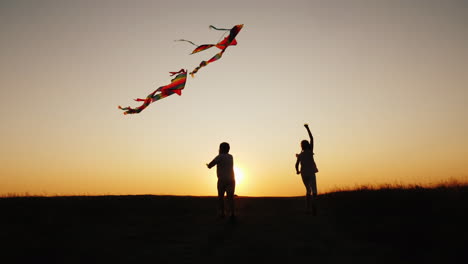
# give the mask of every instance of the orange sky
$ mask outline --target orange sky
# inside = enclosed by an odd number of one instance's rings
[[[468,5],[461,1],[303,1],[240,1],[223,3],[218,1],[95,1],[1,1],[0,6],[0,110],[0,163],[0,194],[145,194],[216,195],[216,171],[206,169],[205,164],[217,154],[219,143],[229,141],[236,165],[244,172],[244,178],[237,186],[238,195],[263,196],[304,195],[304,186],[294,170],[295,154],[300,151],[299,142],[308,137],[302,124],[309,123],[316,140],[315,146],[319,191],[364,184],[419,183],[424,184],[468,177],[468,120],[467,116],[468,82]],[[238,45],[227,49],[222,59],[200,70],[195,78],[189,78],[182,96],[173,95],[152,105],[138,115],[124,116],[117,106],[136,106],[132,99],[145,96],[158,87],[170,83],[168,72],[185,68],[192,70],[200,61],[213,57],[215,49],[188,56],[194,46],[173,40],[183,38],[200,44],[217,42],[223,32],[208,30],[209,25],[228,28],[241,23],[245,25],[237,37]]]

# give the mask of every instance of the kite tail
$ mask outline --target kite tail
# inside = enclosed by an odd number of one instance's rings
[[[205,50],[214,46],[216,46],[216,44],[208,44],[198,45],[191,41],[183,39],[175,40],[176,41],[182,41],[187,42],[197,47],[192,51],[192,53],[190,54],[192,54]]]
[[[191,41],[183,39],[178,39],[180,40],[173,40],[176,41],[180,41],[187,42],[195,46],[200,46]]]
[[[157,94],[152,97],[152,102],[154,102],[167,97],[173,94],[173,92],[168,92],[170,93],[161,93]]]
[[[230,31],[231,29],[218,28],[212,25],[210,25],[209,28],[211,29],[223,31]]]
[[[168,72],[170,73],[170,77],[171,76],[182,73],[186,73],[186,70],[184,69],[182,69],[177,72]]]
[[[129,107],[121,107],[119,104],[118,108],[122,110],[124,110],[123,114],[126,115],[130,113],[131,114],[136,110],[132,108],[128,106]]]
[[[146,108],[152,103],[159,100],[169,96],[175,93],[181,95],[182,91],[181,90],[185,87],[187,71],[184,69],[182,69],[177,72],[170,72],[171,76],[176,75],[171,81],[171,83],[167,85],[158,88],[147,96],[144,100],[140,98],[134,100],[136,101],[143,102],[143,104],[135,108],[118,106],[119,109],[124,110],[124,115],[131,114],[135,114],[139,113]]]
[[[202,61],[199,66],[198,66],[191,72],[190,73],[191,77],[193,78],[194,76],[198,71],[200,69],[203,67],[205,67],[208,63],[206,61]]]
[[[203,51],[212,47],[216,46],[216,44],[203,44],[205,45],[201,45],[194,49],[191,54],[198,53],[198,52]]]
[[[194,69],[190,74],[192,77],[193,79],[194,75],[198,72],[198,70],[215,61],[219,60],[222,56],[225,50],[224,48],[222,51],[218,53],[209,60],[207,61],[202,61],[199,66]]]

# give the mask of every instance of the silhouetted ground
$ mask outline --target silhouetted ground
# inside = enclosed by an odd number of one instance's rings
[[[52,197],[0,198],[1,218],[1,263],[212,263],[216,261],[222,263],[282,262],[353,263],[468,263],[468,187],[459,187],[428,189],[423,188],[367,190],[331,193],[319,196],[319,211],[317,217],[303,213],[304,201],[302,197],[282,198],[259,198],[237,197],[238,220],[234,223],[216,218],[216,197],[144,196]]]

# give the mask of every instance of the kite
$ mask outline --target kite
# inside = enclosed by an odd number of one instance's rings
[[[138,102],[143,102],[143,104],[137,107],[133,108],[129,106],[125,107],[118,106],[119,109],[123,110],[125,115],[130,114],[138,114],[152,103],[175,93],[181,95],[186,83],[187,75],[187,70],[183,69],[177,72],[170,72],[171,76],[176,75],[172,80],[170,84],[158,88],[144,99],[139,98],[134,100]],[[191,41],[182,39],[178,40],[188,42],[197,47],[193,50],[191,54],[197,53],[213,47],[218,47],[221,51],[207,61],[203,61],[189,74],[193,77],[198,71],[200,69],[211,63],[220,59],[227,48],[228,47],[237,45],[237,42],[235,38],[243,27],[243,24],[239,24],[230,29],[217,28],[211,25],[210,26],[211,29],[223,31],[229,31],[229,35],[216,44],[211,44],[197,45]]]
[[[238,44],[235,38],[240,31],[243,27],[243,23],[235,26],[231,29],[227,29],[217,28],[211,25],[210,24],[210,28],[213,29],[223,31],[229,31],[229,36],[225,37],[222,41],[216,44],[211,44],[197,45],[190,41],[182,39],[177,41],[185,41],[197,46],[192,52],[191,54],[197,53],[205,50],[212,47],[216,47],[222,50],[207,61],[202,61],[199,66],[194,69],[190,74],[193,78],[198,71],[200,69],[211,63],[220,59],[228,46],[233,46]]]
[[[118,108],[125,111],[124,113],[125,115],[130,114],[135,114],[139,113],[152,103],[158,100],[162,99],[175,93],[181,95],[186,83],[187,72],[184,68],[177,72],[170,72],[170,76],[177,75],[171,81],[171,83],[165,86],[160,87],[150,94],[144,99],[135,99],[135,101],[142,101],[143,103],[142,105],[135,108],[118,106]]]

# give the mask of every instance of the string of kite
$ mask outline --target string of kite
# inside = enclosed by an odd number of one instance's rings
[[[143,102],[143,104],[137,107],[124,107],[118,106],[119,109],[123,110],[125,115],[130,114],[138,114],[152,103],[174,94],[182,95],[182,91],[185,87],[187,78],[187,69],[182,69],[177,72],[170,72],[171,76],[176,75],[171,81],[171,83],[165,86],[161,86],[151,93],[144,99],[139,98],[134,100],[138,102]],[[216,47],[222,50],[207,61],[203,61],[194,69],[189,74],[193,77],[202,68],[213,62],[214,62],[220,59],[228,47],[237,45],[237,42],[235,38],[243,27],[243,24],[239,24],[230,29],[218,28],[211,25],[209,28],[220,31],[229,31],[229,35],[219,42],[215,44],[210,44],[196,45],[193,41],[182,39],[176,40],[187,42],[197,47],[190,53],[193,54],[203,51],[212,47]]]

